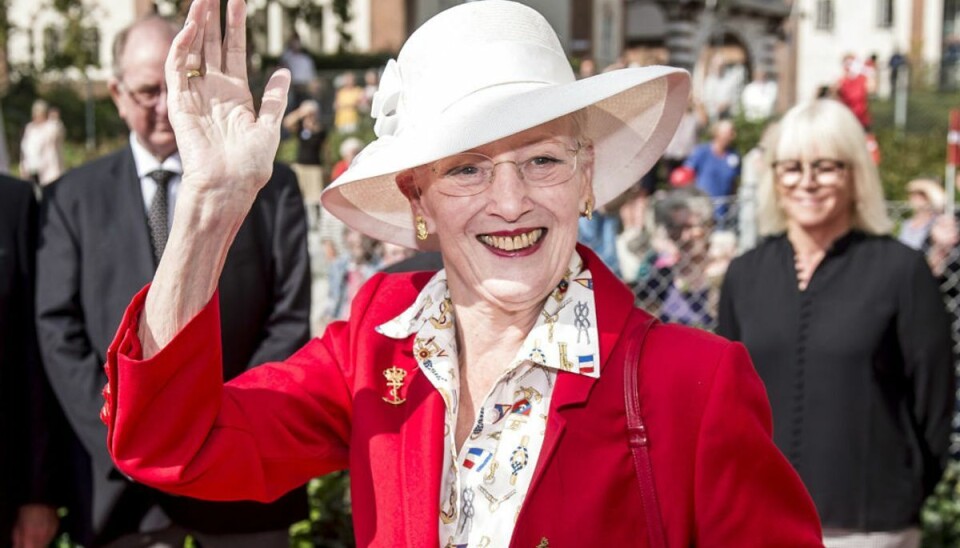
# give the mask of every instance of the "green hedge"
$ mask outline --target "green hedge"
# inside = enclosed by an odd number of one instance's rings
[[[934,494],[925,502],[921,515],[923,523],[923,548],[954,548],[960,545],[960,462],[954,461],[949,464],[942,480],[935,489]]]

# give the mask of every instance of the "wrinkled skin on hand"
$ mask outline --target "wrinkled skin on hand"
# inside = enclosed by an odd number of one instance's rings
[[[279,142],[280,129],[291,75],[284,68],[273,74],[266,87],[259,113],[255,111],[248,83],[246,55],[246,10],[244,0],[231,0],[227,3],[225,36],[221,38],[219,0],[195,0],[191,6],[184,27],[174,40],[165,65],[168,94],[169,119],[175,133],[184,169],[183,183],[200,192],[224,193],[224,197],[237,196],[252,199],[269,178]],[[201,76],[188,77],[189,71],[200,71]]]

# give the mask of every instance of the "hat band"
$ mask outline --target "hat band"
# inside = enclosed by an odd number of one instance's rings
[[[401,57],[399,70],[394,73],[398,81],[403,73],[403,85],[395,87],[399,97],[395,114],[398,116],[396,134],[409,130],[424,121],[434,119],[463,99],[477,92],[497,86],[521,83],[531,84],[556,85],[572,82],[576,78],[566,57],[554,50],[535,43],[500,42],[480,47],[457,51],[454,58],[447,56],[442,60],[425,66],[417,66]],[[385,83],[389,86],[396,86],[400,81]],[[408,101],[409,97],[416,97],[416,101]]]

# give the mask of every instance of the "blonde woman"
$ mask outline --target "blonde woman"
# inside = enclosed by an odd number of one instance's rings
[[[836,101],[821,100],[796,106],[786,114],[770,148],[772,168],[761,183],[759,209],[760,232],[769,238],[731,264],[722,288],[718,333],[745,344],[768,391],[775,423],[774,440],[800,474],[815,500],[823,523],[826,546],[919,547],[919,508],[941,475],[947,456],[954,383],[948,318],[937,285],[922,255],[891,238],[879,177],[867,150],[865,133],[852,112]]]

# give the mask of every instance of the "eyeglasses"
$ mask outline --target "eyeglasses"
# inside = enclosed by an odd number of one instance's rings
[[[668,236],[675,241],[697,237],[701,237],[709,233],[713,227],[712,219],[709,213],[705,216],[702,216],[689,206],[681,206],[669,212],[663,224]]]
[[[487,189],[493,181],[495,168],[502,164],[514,164],[524,182],[535,187],[547,187],[565,183],[572,178],[577,168],[578,158],[583,145],[578,142],[575,148],[570,148],[570,144],[557,140],[547,140],[524,147],[518,153],[518,160],[495,162],[488,156],[477,153],[462,153],[437,161],[429,166],[437,177],[437,191],[447,195],[461,197],[476,195]]]
[[[138,106],[145,109],[153,109],[158,105],[162,97],[167,94],[164,86],[158,85],[147,86],[137,89],[132,89],[123,81],[119,85],[123,91],[127,93]]]
[[[685,238],[689,238],[706,235],[712,230],[713,226],[712,222],[708,221],[700,221],[696,219],[691,219],[686,221],[682,221],[677,223],[669,223],[665,225],[666,232],[671,239],[678,241]]]
[[[803,178],[804,164],[808,168],[813,181],[822,186],[831,186],[839,184],[842,180],[842,176],[847,168],[846,162],[833,159],[818,159],[806,163],[796,160],[784,160],[771,163],[778,182],[785,187],[793,187],[799,184]]]

